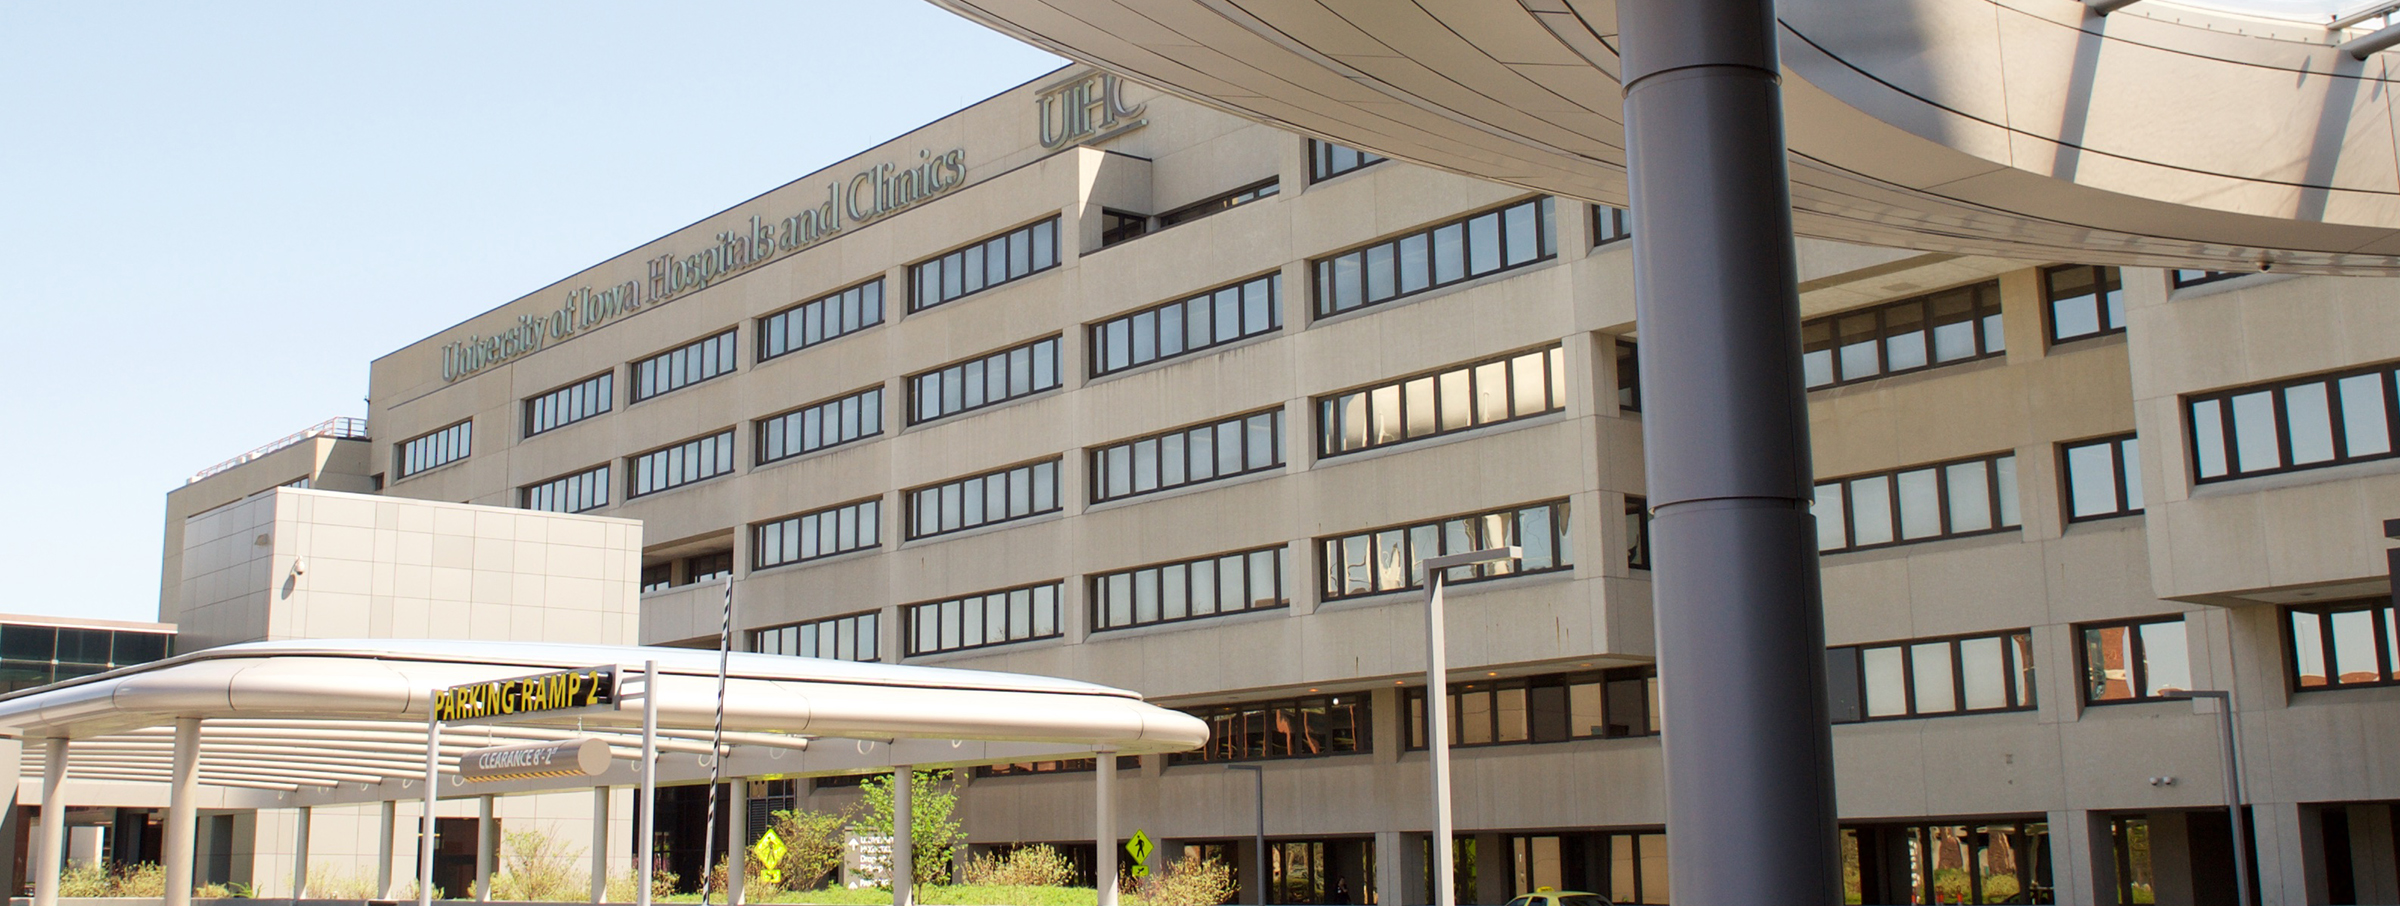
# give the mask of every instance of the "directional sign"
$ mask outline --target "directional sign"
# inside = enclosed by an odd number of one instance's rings
[[[1144,831],[1137,829],[1125,845],[1124,850],[1130,858],[1130,874],[1135,877],[1146,877],[1149,873],[1147,858],[1157,849],[1155,844]]]
[[[765,865],[759,873],[759,879],[762,883],[773,884],[781,884],[783,877],[780,866],[789,848],[773,830],[769,828],[760,840],[751,847],[751,852]]]

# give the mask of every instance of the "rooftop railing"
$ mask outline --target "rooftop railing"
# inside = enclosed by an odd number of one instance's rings
[[[197,472],[187,481],[186,485],[199,481],[275,452],[314,438],[322,437],[363,440],[369,439],[367,419],[346,416],[329,419]]]

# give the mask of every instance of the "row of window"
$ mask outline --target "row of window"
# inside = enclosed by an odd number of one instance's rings
[[[2004,633],[1836,647],[1827,651],[1828,697],[1834,722],[2032,709],[2036,706],[2030,631],[2020,630]]]
[[[1554,346],[1407,377],[1377,385],[1317,397],[1319,456],[1328,458],[1362,450],[1398,444],[1563,410],[1566,382],[1562,346]]]
[[[1281,545],[1096,575],[1092,579],[1092,627],[1096,631],[1165,623],[1286,606],[1284,549]]]
[[[397,468],[400,477],[404,478],[466,458],[471,451],[472,423],[470,419],[450,425],[402,442],[398,445]]]
[[[1283,466],[1283,411],[1277,408],[1091,449],[1091,500],[1103,502],[1248,474],[1279,469]]]
[[[1208,740],[1201,748],[1169,754],[1168,764],[1181,764],[1309,757],[1370,752],[1372,748],[1371,716],[1366,695],[1360,693],[1183,709],[1211,726]]]
[[[675,390],[733,372],[737,362],[737,327],[633,363],[633,401],[638,402]]]
[[[1847,384],[2005,354],[1998,281],[1988,281],[1918,297],[1809,320],[1802,324],[1804,384],[1811,389]]]
[[[753,570],[807,561],[879,546],[881,499],[874,498],[835,506],[753,526]]]
[[[1103,321],[1089,327],[1090,373],[1096,377],[1205,350],[1249,337],[1273,332],[1281,327],[1280,273],[1255,278]]]
[[[1061,634],[1061,583],[1055,582],[969,595],[941,601],[907,605],[901,609],[906,621],[907,654],[911,656],[984,647],[1020,641],[1057,637]]]
[[[1311,262],[1315,280],[1315,311],[1319,318],[1383,303],[1429,290],[1556,257],[1555,200],[1546,196],[1483,212]]]
[[[921,424],[1060,387],[1060,337],[1052,336],[909,377],[910,424]]]
[[[1443,579],[1450,584],[1511,575],[1569,569],[1573,564],[1567,501],[1559,500],[1317,539],[1323,599],[1334,600],[1423,588],[1422,562],[1433,557],[1513,545],[1521,548],[1521,557],[1452,568]]]
[[[1814,506],[1821,552],[1845,551],[1999,531],[2019,526],[2014,454],[1997,454],[1816,483]]]
[[[752,643],[750,650],[758,653],[866,662],[881,660],[878,631],[881,613],[876,610],[755,630],[751,633]]]
[[[1056,267],[1060,262],[1058,243],[1059,218],[1053,217],[965,247],[911,267],[912,294],[910,298],[910,311],[922,311],[978,292],[1010,283]]]
[[[1554,742],[1581,739],[1650,736],[1661,731],[1656,667],[1640,666],[1599,671],[1479,681],[1449,687],[1449,744],[1464,747]],[[1405,692],[1408,719],[1407,748],[1421,749],[1427,746],[1425,689],[1419,686]]]

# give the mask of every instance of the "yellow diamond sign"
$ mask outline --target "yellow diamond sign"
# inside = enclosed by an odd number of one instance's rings
[[[1144,877],[1148,875],[1147,859],[1156,849],[1155,843],[1144,831],[1137,829],[1125,845],[1124,850],[1131,860],[1130,874],[1136,877]]]
[[[777,871],[789,848],[771,828],[751,848],[752,853],[771,871]]]

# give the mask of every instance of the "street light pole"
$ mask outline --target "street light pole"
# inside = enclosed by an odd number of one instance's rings
[[[1426,703],[1428,746],[1434,802],[1434,824],[1431,843],[1434,878],[1433,903],[1437,906],[1455,906],[1453,839],[1449,761],[1449,731],[1446,678],[1446,634],[1443,590],[1445,573],[1452,568],[1493,561],[1518,559],[1523,555],[1520,547],[1506,546],[1427,558],[1419,562],[1427,592],[1428,656]]]
[[[1250,771],[1254,774],[1256,801],[1256,823],[1254,841],[1254,855],[1259,896],[1258,901],[1263,905],[1266,901],[1266,889],[1268,860],[1266,846],[1263,783],[1263,766],[1254,764],[1227,765],[1228,770]]]
[[[2167,693],[2162,697],[2198,700],[2204,699],[2216,701],[2222,735],[2222,761],[2225,793],[2231,828],[2238,906],[2252,906],[2245,841],[2249,838],[2241,806],[2242,801],[2231,693],[2224,690],[2191,690]]]

